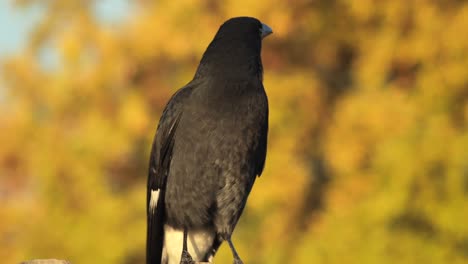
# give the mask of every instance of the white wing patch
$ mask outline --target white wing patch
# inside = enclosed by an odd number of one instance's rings
[[[213,244],[215,236],[215,231],[211,228],[204,228],[206,229],[189,230],[187,237],[187,244],[188,250],[194,261],[198,262],[202,260],[212,249]],[[167,260],[169,264],[179,264],[181,256],[183,245],[183,230],[175,229],[167,225],[164,226],[165,233],[164,240],[163,259]],[[209,262],[210,264],[212,261],[212,257],[210,257]]]
[[[149,205],[149,210],[153,215],[155,210],[156,209],[159,197],[159,190],[151,190],[150,200]]]

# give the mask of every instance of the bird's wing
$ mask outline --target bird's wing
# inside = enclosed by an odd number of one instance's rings
[[[169,171],[175,134],[180,119],[183,112],[183,107],[185,102],[190,95],[193,88],[190,84],[175,93],[169,101],[161,117],[153,143],[150,157],[147,188],[147,264],[153,264],[161,262],[164,237],[164,201],[166,181]]]
[[[258,144],[255,151],[255,174],[259,177],[262,173],[264,168],[266,156],[267,148],[267,139],[269,123],[268,120],[269,116],[268,99],[265,92],[260,104],[264,105],[263,106],[264,114],[260,123],[260,132],[258,135]],[[262,84],[262,92],[264,90]]]

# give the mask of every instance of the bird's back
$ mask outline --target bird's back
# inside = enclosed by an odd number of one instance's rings
[[[167,220],[170,225],[177,227],[200,227],[212,224],[214,216],[219,208],[219,200],[230,198],[222,193],[227,184],[238,188],[228,190],[232,195],[242,197],[248,194],[256,175],[256,149],[266,135],[262,135],[262,129],[267,121],[268,108],[266,96],[261,83],[252,80],[238,83],[243,87],[221,87],[211,84],[213,89],[200,88],[194,90],[184,109],[175,137],[175,141],[167,185],[166,196]],[[239,186],[234,186],[228,181],[235,181]],[[216,88],[220,91],[213,92]],[[209,87],[210,84],[202,84]]]

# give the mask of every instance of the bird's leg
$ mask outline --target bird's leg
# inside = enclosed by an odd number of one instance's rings
[[[231,240],[231,237],[230,236],[226,239],[232,252],[234,259],[234,264],[243,264],[243,262],[240,258]]]
[[[195,264],[194,260],[193,260],[188,251],[187,244],[187,233],[188,233],[186,228],[184,228],[183,239],[183,248],[181,257],[181,261],[180,264]]]

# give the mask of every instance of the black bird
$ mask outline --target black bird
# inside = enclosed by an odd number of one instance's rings
[[[153,144],[150,159],[147,192],[147,264],[210,262],[222,242],[228,241],[236,264],[242,263],[231,240],[231,236],[243,210],[256,177],[262,173],[266,156],[268,124],[268,101],[263,85],[263,69],[261,59],[261,44],[263,38],[272,33],[272,29],[255,18],[245,17],[238,17],[227,20],[220,28],[205,52],[192,81],[176,92],[169,101],[160,119]]]

